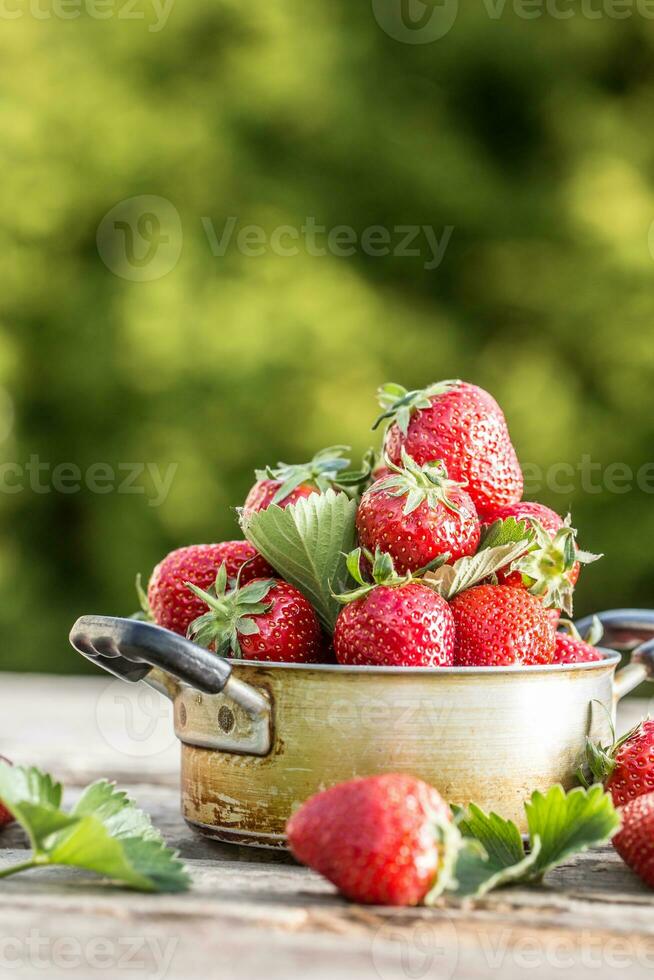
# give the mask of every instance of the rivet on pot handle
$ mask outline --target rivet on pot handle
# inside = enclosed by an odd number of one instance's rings
[[[144,681],[172,699],[196,692],[196,699],[202,694],[221,695],[221,704],[216,706],[215,731],[213,714],[207,718],[209,731],[195,734],[192,730],[178,733],[184,742],[212,748],[229,748],[218,716],[224,705],[234,709],[232,725],[239,735],[237,751],[266,756],[272,745],[271,704],[265,695],[232,676],[232,667],[227,661],[177,634],[150,623],[132,619],[91,615],[79,618],[70,632],[70,644],[85,657],[115,676],[129,682]],[[213,712],[213,705],[206,710]],[[186,685],[193,690],[188,693]]]
[[[598,613],[597,617],[605,628],[601,646],[633,651],[630,663],[617,672],[614,683],[614,702],[618,701],[637,687],[645,680],[654,680],[654,610],[640,609],[615,609]],[[576,623],[577,628],[583,637],[591,625],[593,617],[589,616]]]

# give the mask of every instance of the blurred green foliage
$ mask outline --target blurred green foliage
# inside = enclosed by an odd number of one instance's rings
[[[448,36],[428,45],[401,44],[382,31],[368,4],[341,0],[243,5],[235,0],[176,0],[161,30],[149,2],[134,8],[144,19],[36,17],[25,0],[22,17],[3,21],[0,36],[0,237],[0,446],[3,461],[24,466],[34,454],[47,464],[139,463],[178,468],[164,504],[151,507],[147,494],[38,491],[0,492],[0,667],[68,672],[86,669],[65,639],[73,619],[83,612],[128,613],[135,607],[133,580],[175,545],[237,536],[232,508],[244,499],[255,465],[308,458],[321,445],[350,442],[358,453],[369,444],[377,384],[392,379],[413,388],[442,377],[463,377],[489,388],[505,409],[520,458],[529,463],[625,462],[635,470],[654,457],[654,264],[647,237],[654,214],[654,138],[648,124],[654,107],[654,33],[643,18],[519,18],[509,6],[494,20],[482,3],[463,6]],[[652,603],[654,514],[651,492],[587,492],[577,478],[572,492],[540,491],[537,496],[563,512],[571,505],[584,548],[606,552],[606,560],[583,571],[576,611]],[[410,225],[454,226],[439,268],[425,270],[425,256],[313,255],[246,255],[232,243],[223,257],[212,254],[202,218],[220,232],[230,214],[243,225],[302,227],[309,216],[328,228]],[[141,195],[161,195],[178,210],[184,235],[180,260],[168,274],[152,281],[131,281],[113,273],[98,252],[96,233],[103,216],[119,202]]]

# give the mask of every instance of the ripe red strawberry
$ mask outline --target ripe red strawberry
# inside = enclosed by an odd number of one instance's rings
[[[0,830],[14,822],[14,817],[0,801]],[[12,764],[6,757],[0,755],[0,763]]]
[[[568,620],[563,621],[566,631],[558,630],[555,635],[556,647],[553,662],[561,664],[592,662],[604,660],[604,654],[595,647],[603,635],[603,628],[598,618],[594,617],[592,626],[587,636],[583,640],[574,624]]]
[[[284,508],[314,493],[323,492],[332,487],[340,487],[340,478],[350,465],[350,460],[342,456],[350,448],[345,446],[332,446],[320,451],[308,463],[296,464],[278,463],[277,467],[254,471],[258,481],[250,489],[242,509],[245,515],[267,509],[272,503]]]
[[[456,631],[454,662],[456,666],[505,666],[515,664],[530,665],[551,663],[555,648],[554,631],[540,601],[523,590],[500,585],[480,585],[458,593],[451,602]]]
[[[460,484],[449,480],[442,464],[426,464],[420,467],[402,452],[403,468],[390,464],[390,475],[374,483],[362,496],[357,513],[356,522],[359,539],[364,548],[373,553],[378,549],[391,555],[398,573],[419,570],[439,556],[449,552],[450,563],[475,552],[480,538],[480,523],[472,500]]]
[[[333,639],[336,658],[340,664],[357,665],[432,667],[453,665],[454,623],[449,604],[432,589],[409,576],[400,577],[395,574],[391,557],[377,552],[372,569],[374,584],[365,582],[360,570],[360,549],[348,558],[348,568],[360,587],[347,595],[337,597],[345,603],[336,620]]]
[[[611,795],[615,806],[623,806],[641,795],[654,793],[654,720],[647,719],[620,739],[608,752],[608,766],[609,774],[604,787]]]
[[[569,515],[564,519],[551,509],[539,503],[524,501],[514,504],[487,509],[482,516],[482,524],[485,529],[497,521],[505,521],[511,518],[524,523],[534,533],[534,543],[531,550],[508,568],[497,573],[498,583],[527,588],[531,593],[542,597],[546,605],[559,611],[562,607],[568,615],[572,615],[572,595],[579,576],[581,564],[597,560],[600,556],[579,550],[576,543],[576,530],[571,525],[571,519]]]
[[[458,842],[458,834],[451,822],[450,810],[437,791],[421,780],[398,774],[386,774],[343,782],[309,798],[291,818],[286,827],[290,848],[296,858],[327,878],[350,900],[361,903],[398,906],[415,905],[429,898],[429,892],[442,890],[447,881]]]
[[[625,862],[649,887],[654,888],[654,791],[634,798],[618,811],[622,819],[622,828],[613,838],[612,842],[616,850]]]
[[[219,572],[213,590],[209,592],[189,583],[189,588],[201,601],[205,612],[191,623],[188,635],[201,645],[215,649],[219,655],[261,661],[312,663],[321,661],[324,648],[323,636],[313,607],[299,590],[285,581],[270,579],[256,579],[243,586],[228,591],[224,565]]]
[[[602,652],[586,642],[558,630],[555,635],[556,646],[552,663],[564,664],[590,662],[600,661],[604,659]]]
[[[206,589],[213,585],[220,567],[225,564],[228,579],[235,580],[240,575],[240,584],[244,585],[255,578],[272,577],[277,574],[249,542],[241,540],[210,544],[191,545],[172,551],[153,570],[148,587],[147,599],[142,604],[156,624],[185,636],[190,623],[205,611],[204,603],[186,587],[185,582],[191,582],[201,588]]]
[[[490,394],[477,386],[455,380],[434,384],[421,391],[409,391],[396,384],[385,384],[379,391],[380,404],[385,410],[375,424],[384,419],[391,420],[385,436],[385,452],[393,463],[400,464],[402,447],[418,464],[441,460],[453,480],[465,482],[467,490],[479,512],[491,507],[520,501],[523,489],[523,478],[502,410]]]

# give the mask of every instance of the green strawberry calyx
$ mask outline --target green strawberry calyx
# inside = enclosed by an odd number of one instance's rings
[[[483,534],[477,552],[473,555],[462,557],[452,564],[442,562],[438,567],[428,570],[422,581],[448,601],[461,592],[483,582],[497,583],[496,572],[511,566],[518,559],[532,546],[533,534],[524,522],[518,522],[513,517],[493,523]]]
[[[260,632],[256,617],[271,610],[273,603],[264,601],[277,581],[270,579],[255,580],[241,587],[237,578],[235,587],[229,591],[225,562],[218,571],[212,591],[203,590],[189,581],[185,586],[206,603],[209,611],[196,618],[188,627],[187,636],[200,645],[208,648],[215,645],[216,653],[221,656],[231,655],[237,659],[243,658],[238,635],[254,635]]]
[[[449,479],[445,465],[440,461],[431,462],[420,466],[401,448],[401,466],[394,465],[388,457],[384,457],[384,463],[388,469],[392,471],[390,476],[385,477],[373,484],[369,491],[376,493],[385,491],[394,497],[407,497],[403,513],[408,516],[425,501],[430,509],[435,510],[442,506],[459,515],[461,510],[450,497],[451,490],[465,487],[466,483]]]
[[[530,593],[541,598],[545,606],[563,610],[568,616],[572,616],[572,599],[574,588],[569,576],[577,563],[586,564],[599,560],[602,556],[580,550],[576,544],[577,530],[571,526],[571,516],[567,515],[563,525],[554,535],[550,535],[536,518],[530,518],[530,524],[534,533],[534,543],[529,552],[518,558],[511,566],[511,571],[518,571],[522,576],[525,585]]]
[[[593,647],[598,645],[604,634],[604,628],[599,618],[595,615],[591,619],[591,624],[585,636],[582,637],[573,621],[562,617],[559,622],[559,631],[567,634],[573,639],[577,641],[583,642]]]
[[[619,751],[627,741],[639,735],[643,728],[644,722],[648,720],[649,716],[640,721],[632,728],[618,738],[611,714],[603,703],[599,701],[594,701],[607,716],[611,737],[611,743],[604,746],[587,736],[586,741],[585,764],[578,769],[576,775],[579,782],[586,787],[595,783],[605,783],[616,767],[616,757]]]
[[[364,456],[360,469],[350,471],[351,459],[345,456],[351,447],[344,445],[335,445],[323,449],[316,453],[312,459],[305,463],[293,464],[278,462],[277,466],[254,470],[257,480],[273,480],[281,483],[272,500],[272,504],[278,504],[284,500],[296,489],[303,484],[310,484],[322,493],[333,487],[340,489],[362,486],[369,480],[374,461],[374,453],[370,449]]]
[[[137,573],[135,583],[136,592],[140,608],[140,611],[133,614],[130,618],[144,621],[153,622],[154,620],[146,591],[143,586],[141,574]]]
[[[406,435],[411,417],[417,412],[431,407],[431,399],[444,394],[462,382],[458,378],[434,383],[421,390],[408,390],[397,383],[386,383],[379,388],[377,394],[379,403],[383,410],[372,426],[373,431],[385,420],[389,420],[389,424],[395,422],[405,436]]]
[[[449,557],[448,552],[435,559],[426,566],[416,571],[401,575],[396,572],[392,557],[378,548],[373,556],[370,552],[359,547],[350,552],[346,557],[346,565],[350,575],[357,584],[357,588],[349,592],[340,594],[331,593],[337,601],[343,604],[347,604],[363,597],[379,586],[384,586],[393,588],[400,587],[418,579],[425,573],[445,563]],[[364,554],[370,565],[372,582],[364,577],[362,567],[362,558]]]

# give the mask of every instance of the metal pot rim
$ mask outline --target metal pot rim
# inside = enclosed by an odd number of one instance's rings
[[[481,667],[401,667],[365,665],[361,666],[318,663],[293,663],[225,658],[232,668],[246,667],[266,670],[301,671],[314,671],[344,674],[389,674],[401,677],[406,674],[473,677],[503,674],[528,675],[539,674],[558,674],[581,670],[587,671],[616,666],[620,663],[621,657],[619,653],[602,647],[596,648],[606,655],[602,660],[582,663],[535,665],[520,665]]]

